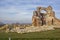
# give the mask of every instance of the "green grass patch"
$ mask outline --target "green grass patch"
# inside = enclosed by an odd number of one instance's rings
[[[25,33],[22,34],[18,33],[8,33],[2,32],[4,33],[0,32],[0,38],[10,38],[8,37],[15,38],[60,38],[60,29],[55,29],[57,30],[45,31],[41,32],[37,32]]]

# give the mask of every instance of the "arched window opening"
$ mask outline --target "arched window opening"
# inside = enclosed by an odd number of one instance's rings
[[[46,13],[46,11],[44,10],[39,11],[42,13]]]

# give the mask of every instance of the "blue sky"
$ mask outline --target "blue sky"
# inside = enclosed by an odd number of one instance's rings
[[[50,5],[52,6],[54,11],[55,11],[56,17],[60,19],[60,0],[0,0],[0,21],[7,23],[17,22],[26,23],[31,23],[32,20],[31,20],[34,9],[35,11],[38,6],[46,7]]]

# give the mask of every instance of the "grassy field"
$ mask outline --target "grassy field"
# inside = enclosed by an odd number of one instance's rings
[[[35,40],[40,40],[38,39],[45,40],[43,39],[50,40],[51,39],[52,40],[56,39],[55,40],[57,39],[60,40],[60,29],[55,29],[57,30],[53,30],[40,32],[27,33],[19,34],[21,33],[1,33],[0,31],[0,40],[4,40],[4,39],[8,40],[9,36],[12,40],[33,40],[35,37]]]

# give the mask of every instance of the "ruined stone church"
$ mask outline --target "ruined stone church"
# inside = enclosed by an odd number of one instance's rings
[[[42,7],[37,7],[37,8],[34,12],[33,10],[32,22],[32,26],[39,27],[45,25],[60,25],[60,20],[55,17],[55,12],[54,12],[52,7],[50,6],[46,7],[48,8]]]

